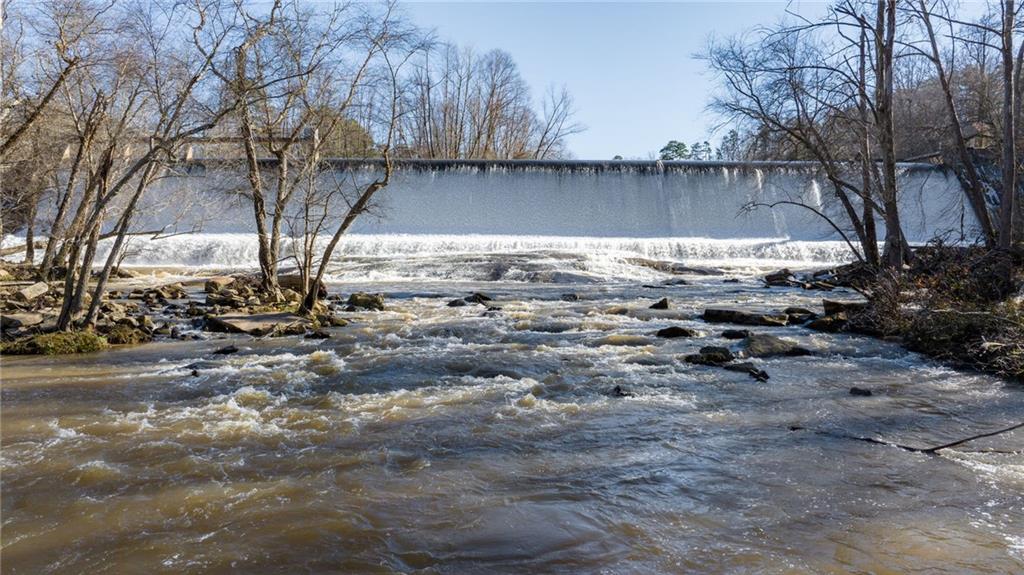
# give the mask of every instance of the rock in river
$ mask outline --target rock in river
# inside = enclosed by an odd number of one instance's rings
[[[664,328],[656,332],[655,336],[662,338],[672,338],[691,337],[695,337],[699,335],[696,331],[688,328],[677,326],[673,326]]]
[[[652,309],[665,310],[669,309],[669,302],[668,298],[663,298],[649,307]]]
[[[251,315],[243,314],[231,314],[216,316],[208,316],[206,322],[206,329],[209,331],[235,333],[245,333],[256,336],[261,336],[273,333],[285,333],[299,330],[286,329],[292,326],[299,326],[303,329],[311,323],[308,319],[291,313],[284,312],[280,313],[255,314]]]
[[[784,314],[761,313],[749,312],[738,310],[718,308],[709,308],[704,311],[702,318],[705,321],[711,323],[732,323],[744,325],[783,326],[787,325],[789,320],[788,316]]]
[[[350,295],[346,303],[353,307],[380,311],[384,311],[384,295],[379,293],[377,294],[370,294],[363,292],[357,292]]]
[[[697,354],[692,354],[685,357],[685,362],[705,365],[722,365],[734,360],[734,355],[728,348],[713,346],[706,346],[701,348]]]
[[[812,353],[805,348],[799,346],[793,342],[768,334],[752,334],[745,340],[745,356],[752,357],[790,356],[807,355]]]

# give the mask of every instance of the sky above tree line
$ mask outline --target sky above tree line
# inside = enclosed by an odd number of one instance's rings
[[[588,130],[569,138],[569,150],[579,159],[652,158],[669,139],[690,142],[710,139],[715,145],[727,127],[712,137],[719,120],[705,110],[715,82],[695,55],[703,50],[711,36],[730,36],[753,27],[775,23],[784,16],[787,8],[808,15],[824,13],[824,2],[782,1],[636,3],[630,2],[424,2],[406,1],[404,8],[415,24],[436,31],[437,38],[484,52],[496,48],[509,51],[538,99],[548,85],[565,85],[574,96],[579,120]]]

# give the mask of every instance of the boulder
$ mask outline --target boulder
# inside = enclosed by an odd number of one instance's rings
[[[492,301],[492,298],[484,294],[478,292],[464,298],[465,302],[472,303],[485,304],[485,302]]]
[[[656,332],[655,336],[662,338],[671,338],[694,337],[700,335],[696,331],[688,328],[677,326],[672,326],[670,327],[664,328]]]
[[[35,326],[43,323],[44,319],[42,315],[38,313],[26,312],[21,313],[5,313],[0,316],[0,329],[4,330],[17,329]]]
[[[724,330],[721,334],[722,337],[726,339],[736,340],[743,339],[747,338],[750,334],[750,330],[739,330],[731,329],[729,330]]]
[[[45,282],[36,282],[19,290],[15,293],[15,297],[22,302],[30,302],[46,294],[49,290],[49,285]]]
[[[463,307],[469,305],[464,299],[456,299],[448,302],[447,305],[449,307]]]
[[[822,301],[825,315],[828,316],[842,313],[851,314],[855,314],[865,310],[868,306],[868,302],[842,302],[823,299]]]
[[[350,295],[347,301],[347,305],[356,308],[360,308],[381,311],[385,310],[384,303],[384,298],[383,294],[370,294],[363,292],[357,292]]]
[[[764,278],[765,283],[770,286],[783,287],[787,287],[797,285],[796,279],[790,270],[785,268],[766,275]]]
[[[725,365],[723,368],[730,371],[745,373],[754,379],[760,382],[768,381],[769,377],[766,371],[757,368],[753,363],[745,362]]]
[[[317,319],[318,323],[323,326],[334,327],[343,327],[349,324],[347,320],[329,313],[317,314]]]
[[[561,300],[569,302],[574,302],[580,299],[578,295],[574,293],[565,293],[560,296]]]
[[[687,280],[680,278],[676,278],[674,279],[670,279],[663,282],[663,286],[672,286],[689,285],[689,282]]]
[[[702,315],[703,320],[710,323],[732,323],[744,325],[783,326],[787,325],[789,320],[788,316],[784,314],[756,313],[737,310],[717,308],[707,308]]]
[[[310,321],[303,317],[287,312],[276,313],[256,314],[251,315],[243,314],[230,314],[211,316],[206,317],[206,329],[209,331],[231,333],[244,333],[255,336],[261,336],[289,331],[288,326],[298,326],[303,334],[306,326],[310,325]]]
[[[240,350],[237,346],[233,345],[230,345],[223,347],[213,351],[212,354],[217,355],[227,355],[236,353]]]
[[[810,351],[790,341],[768,334],[751,334],[745,341],[744,351],[746,356],[753,357],[790,356],[809,355]]]
[[[845,313],[839,313],[814,319],[805,324],[804,327],[817,331],[833,333],[841,331],[845,328],[848,320]]]
[[[281,337],[295,335],[301,335],[305,334],[307,325],[297,322],[291,323],[279,323],[275,325],[269,333],[270,337]]]
[[[317,329],[306,334],[305,337],[307,339],[328,339],[331,337],[330,333],[325,330],[321,329]]]
[[[289,288],[282,288],[281,294],[285,301],[293,303],[301,303],[303,299],[303,295],[296,291]]]
[[[717,366],[726,364],[735,358],[733,354],[728,348],[715,346],[706,346],[701,348],[697,354],[688,355],[684,358],[686,362],[690,363],[706,365],[713,365]]]
[[[812,311],[805,308],[797,307],[788,307],[783,312],[789,317],[789,323],[804,323],[816,318],[817,314]]]
[[[663,298],[649,307],[650,309],[665,310],[669,309],[669,302],[668,298]]]
[[[874,395],[870,389],[862,388],[854,386],[849,389],[849,394],[853,396],[868,397]]]
[[[235,278],[230,276],[218,276],[207,279],[204,285],[204,291],[207,293],[214,293],[226,288],[235,282]]]

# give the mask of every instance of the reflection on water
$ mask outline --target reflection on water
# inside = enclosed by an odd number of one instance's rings
[[[992,378],[945,369],[886,343],[788,328],[753,328],[799,340],[817,355],[758,361],[772,379],[760,384],[743,374],[686,364],[679,359],[702,345],[736,345],[719,337],[720,328],[692,319],[708,302],[779,306],[815,303],[803,293],[763,289],[753,282],[723,284],[720,277],[692,278],[692,285],[655,290],[620,283],[550,284],[413,282],[356,286],[390,293],[389,312],[362,315],[327,341],[237,339],[238,355],[210,356],[223,340],[160,343],[83,358],[3,358],[3,573],[394,572],[445,573],[636,572],[1020,572],[1024,565],[1024,432],[978,441],[939,457],[790,429],[792,425],[927,446],[1016,422],[1024,411],[1024,392]],[[474,290],[486,290],[503,310],[487,313],[482,306],[447,308],[448,298]],[[669,325],[689,326],[707,334],[699,339],[658,340],[652,332]],[[667,295],[674,309],[649,311],[647,305]],[[874,397],[850,397],[850,385],[872,388]],[[616,385],[633,395],[621,398],[610,392]],[[565,291],[578,293],[579,301],[562,301]]]

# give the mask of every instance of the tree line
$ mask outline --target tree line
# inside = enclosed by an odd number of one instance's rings
[[[245,178],[231,193],[249,204],[256,230],[261,286],[266,293],[280,298],[278,271],[281,262],[293,260],[302,276],[304,312],[318,305],[319,286],[340,241],[356,219],[372,208],[374,195],[390,183],[395,157],[454,158],[548,158],[566,155],[565,138],[578,130],[569,93],[552,89],[538,107],[510,55],[497,51],[479,55],[434,41],[431,34],[407,22],[395,2],[328,5],[292,0],[252,3],[241,0],[16,0],[2,3],[0,138],[0,234],[24,232],[26,261],[37,261],[43,278],[64,282],[59,330],[96,325],[102,293],[132,234],[169,234],[169,229],[139,230],[140,208],[155,205],[171,213],[193,197],[154,198],[152,189],[162,179],[186,176],[184,160],[195,153],[228,161]],[[372,181],[358,183],[333,171],[327,157],[377,157],[384,167]],[[99,262],[101,240],[110,241],[108,254]],[[283,238],[295,239],[285,254]]]

